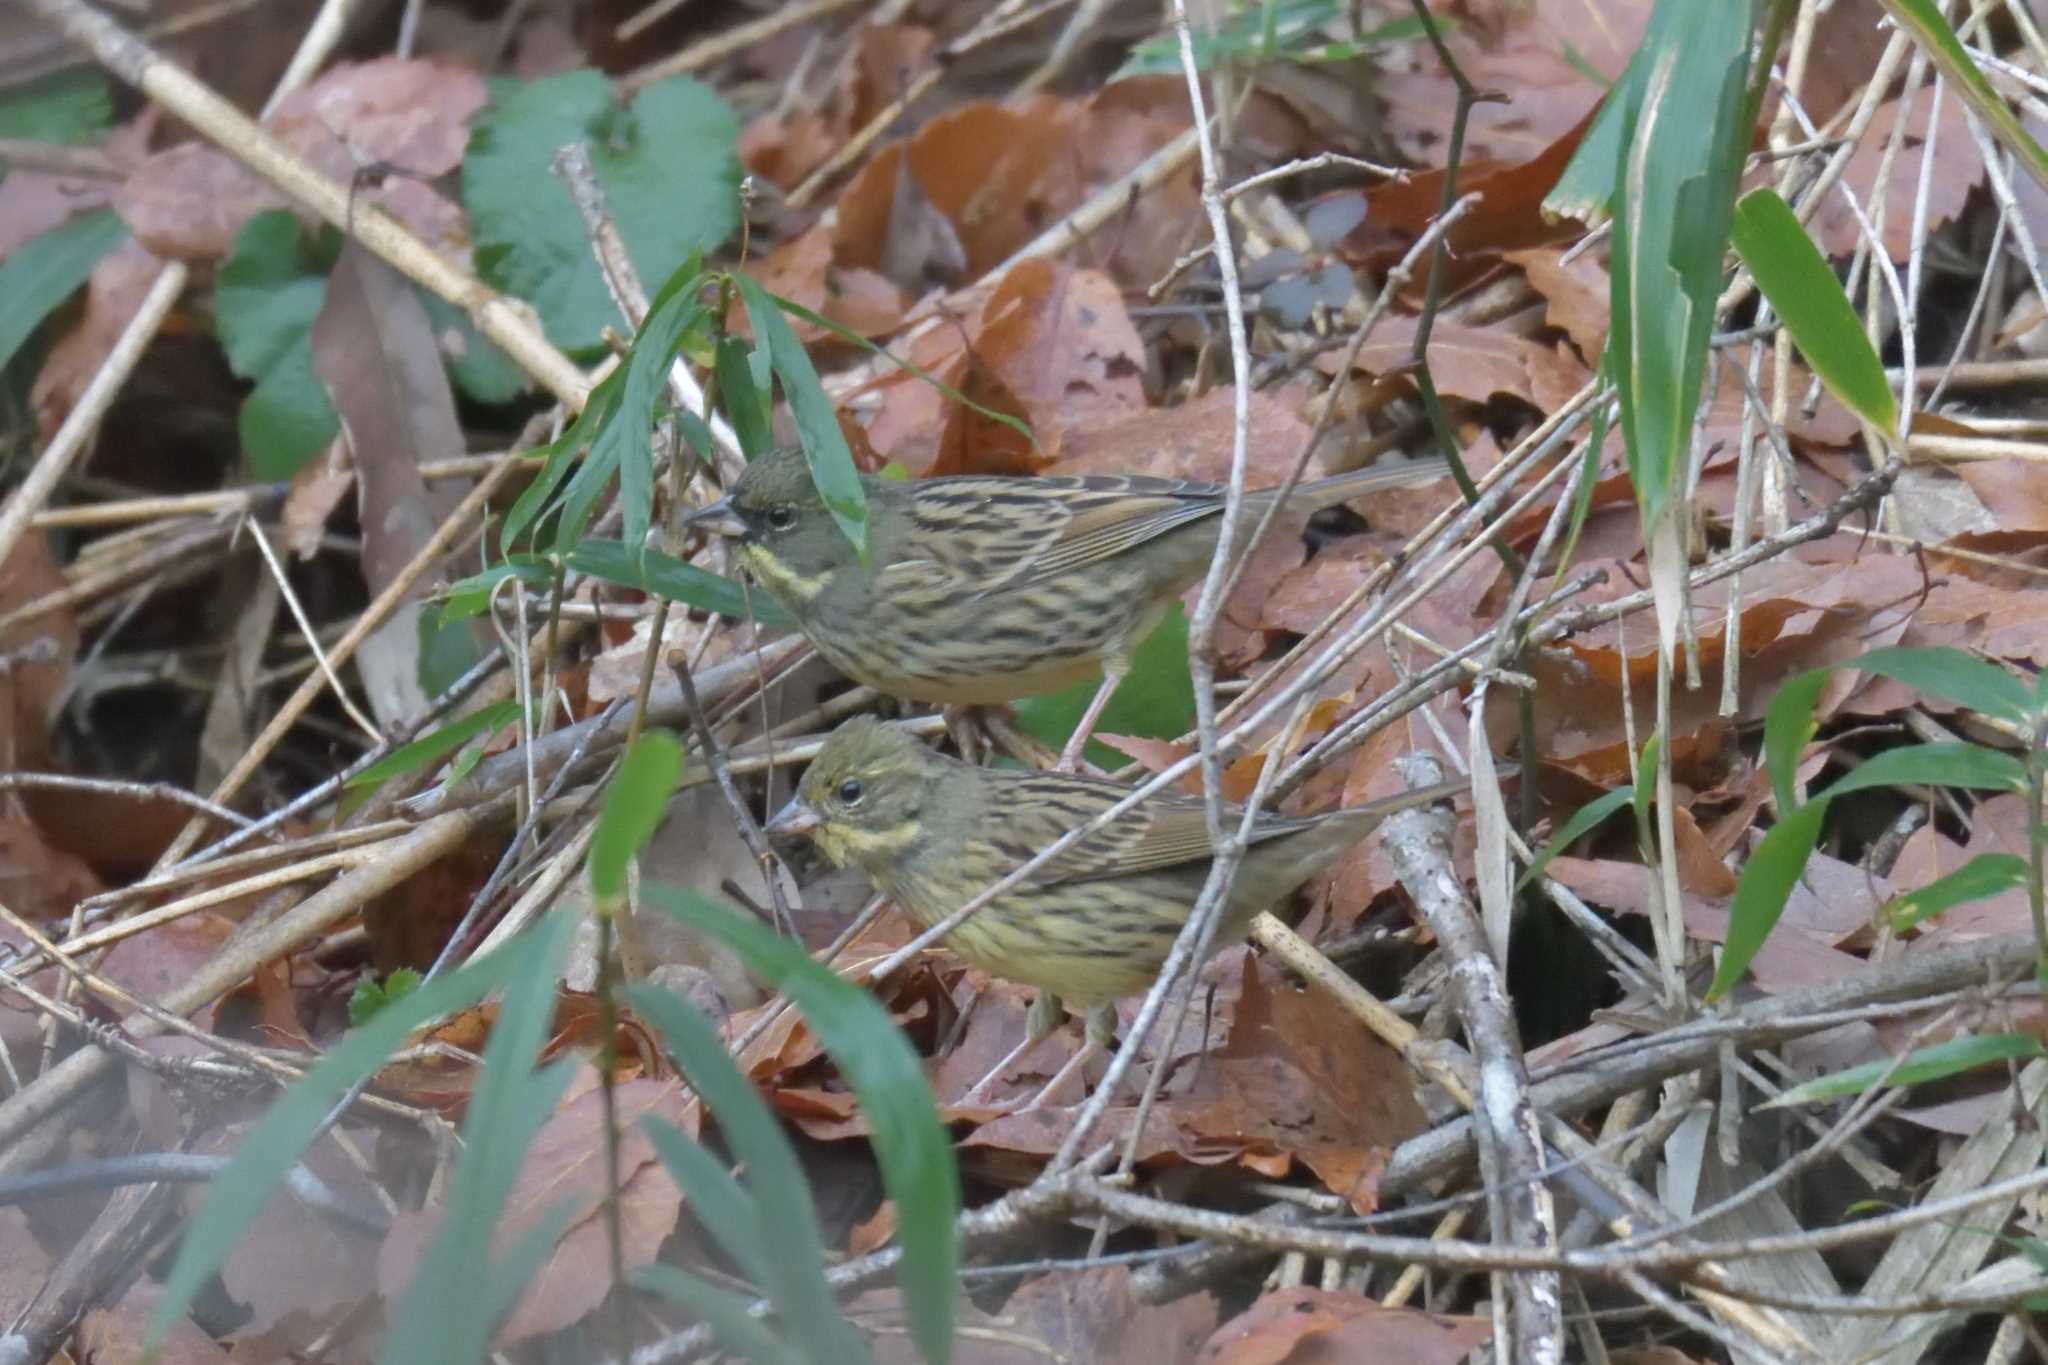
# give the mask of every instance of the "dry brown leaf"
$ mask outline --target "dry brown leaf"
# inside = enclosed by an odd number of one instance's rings
[[[54,435],[105,362],[166,264],[131,237],[95,265],[88,279],[84,314],[78,324],[51,347],[30,393],[39,431],[45,439]]]
[[[146,1276],[136,1281],[116,1304],[87,1312],[77,1326],[76,1359],[94,1365],[214,1365],[229,1360],[228,1354],[187,1315],[176,1316],[152,1351],[145,1352],[144,1344],[163,1291]]]
[[[467,234],[459,208],[425,183],[458,167],[467,144],[467,122],[486,101],[485,85],[476,71],[435,61],[382,58],[337,66],[282,102],[265,125],[315,170],[342,183],[352,183],[360,165],[383,165],[399,173],[358,191],[358,202],[377,202],[436,249],[467,255]],[[115,204],[142,244],[160,256],[204,261],[226,255],[239,228],[253,213],[289,205],[277,191],[223,152],[205,144],[187,143],[151,156],[116,193]]]
[[[1035,447],[1015,430],[960,404],[948,405],[931,473],[1032,473],[1059,459],[1070,436],[1145,411],[1144,349],[1113,282],[1099,272],[1073,269],[1042,260],[1027,260],[1009,270],[988,299],[970,349],[945,377],[974,403],[1024,420],[1035,436]]]
[[[1069,432],[1057,460],[1044,472],[1061,475],[1130,474],[1221,483],[1230,478],[1233,449],[1233,393],[1219,387],[1175,406],[1130,413],[1115,420]],[[1251,394],[1245,484],[1248,489],[1275,486],[1285,479],[1305,447],[1310,429],[1296,402],[1260,389]],[[1322,471],[1311,466],[1304,477],[1319,477]]]
[[[1431,330],[1428,358],[1434,380],[1440,392],[1482,404],[1498,393],[1522,398],[1541,412],[1556,411],[1592,377],[1583,362],[1549,344],[1519,337],[1498,328],[1479,328],[1438,320]],[[1411,363],[1419,319],[1404,316],[1385,319],[1358,353],[1355,368],[1368,375],[1383,376],[1405,370]],[[1327,353],[1317,358],[1317,369],[1334,375],[1342,362],[1342,353]]]
[[[366,588],[378,594],[407,569],[463,494],[463,488],[443,481],[430,491],[418,470],[422,461],[456,456],[466,449],[452,391],[423,303],[399,273],[350,239],[334,265],[311,335],[314,370],[326,387],[352,455],[363,536],[362,569]],[[387,730],[407,723],[425,712],[430,700],[421,681],[423,585],[399,604],[359,648],[356,661],[373,716]]]
[[[1949,92],[1944,96],[1935,126],[1936,154],[1930,165],[1924,154],[1935,88],[1923,85],[1908,104],[1893,98],[1878,107],[1844,170],[1840,188],[1829,195],[1810,221],[1809,230],[1830,256],[1847,256],[1863,238],[1842,192],[1853,192],[1867,219],[1879,224],[1885,249],[1895,261],[1904,261],[1912,245],[1915,202],[1920,193],[1923,168],[1929,177],[1926,229],[1940,228],[1960,211],[1971,190],[1984,178],[1982,159],[1970,134],[1962,102]],[[1895,129],[1903,119],[1904,131],[1881,204],[1873,202],[1871,192]]]
[[[1467,78],[1481,89],[1502,91],[1509,99],[1473,106],[1463,155],[1470,161],[1493,160],[1524,162],[1534,158],[1575,125],[1601,98],[1604,90],[1583,68],[1588,67],[1610,83],[1621,75],[1640,40],[1651,9],[1635,0],[1535,0],[1494,8],[1494,23],[1464,23],[1446,38]],[[1427,43],[1402,47],[1393,57],[1406,67],[1381,77],[1376,90],[1385,104],[1388,133],[1411,162],[1425,166],[1441,165],[1457,91]]]
[[[521,1296],[497,1338],[501,1347],[575,1323],[605,1298],[612,1284],[602,1206],[606,1184],[604,1097],[593,1090],[568,1101],[541,1128],[529,1148],[492,1238],[493,1255],[499,1255],[566,1200],[573,1210],[561,1240]],[[696,1136],[699,1107],[685,1102],[679,1082],[639,1079],[614,1087],[619,1134],[620,1208],[627,1270],[649,1262],[674,1227],[682,1197],[640,1126],[642,1116],[656,1116]],[[447,1208],[439,1204],[398,1216],[378,1258],[378,1283],[386,1301],[398,1303]]]

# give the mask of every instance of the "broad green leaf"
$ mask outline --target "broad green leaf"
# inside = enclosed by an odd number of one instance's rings
[[[2032,689],[2006,669],[1960,650],[1947,647],[1894,647],[1876,649],[1843,665],[1884,676],[1920,691],[1992,716],[2024,724],[2029,719],[2032,707]]]
[[[560,147],[587,141],[598,183],[643,280],[667,279],[693,252],[716,250],[738,226],[738,117],[710,88],[682,75],[648,86],[622,108],[615,103],[608,78],[592,69],[531,81],[493,80],[491,106],[476,117],[462,172],[463,198],[475,233],[477,269],[491,285],[529,301],[540,311],[549,339],[566,350],[588,354],[602,346],[602,328],[625,325],[599,274],[581,216],[550,166]]]
[[[660,825],[682,768],[682,749],[674,737],[663,730],[644,732],[630,749],[608,786],[586,859],[593,891],[601,902],[623,895],[628,865]]]
[[[1903,1060],[1870,1063],[1814,1079],[1786,1091],[1762,1107],[1777,1108],[1863,1094],[1889,1075],[1889,1087],[1905,1087],[1948,1077],[2008,1059],[2031,1059],[2048,1054],[2039,1040],[2025,1033],[2002,1033],[1959,1038],[1908,1053]]]
[[[1789,206],[1775,190],[1763,186],[1739,200],[1731,227],[1731,239],[1762,291],[1816,374],[1845,405],[1887,437],[1897,434],[1897,403],[1880,360],[1841,284]]]
[[[885,1189],[898,1210],[898,1240],[903,1252],[901,1278],[914,1340],[932,1365],[944,1365],[951,1359],[958,1252],[955,1227],[961,1196],[954,1154],[917,1057],[884,1008],[867,992],[851,985],[811,959],[799,945],[705,897],[679,888],[650,884],[643,888],[646,900],[734,950],[767,984],[789,996],[855,1093],[868,1124]]]
[[[781,1125],[727,1053],[725,1045],[709,1021],[677,995],[642,982],[629,991],[635,1014],[653,1026],[715,1116],[731,1150],[745,1155],[746,1184],[760,1219],[755,1239],[764,1245],[760,1265],[769,1294],[793,1335],[816,1361],[871,1361],[864,1339],[844,1319],[823,1273],[823,1248],[808,1182]]]
[[[24,244],[0,263],[0,370],[5,368],[43,320],[85,283],[95,265],[129,237],[125,222],[112,209],[99,209],[73,218]]]
[[[494,406],[514,402],[530,388],[529,378],[504,351],[478,331],[466,312],[431,291],[415,286],[414,290],[424,306],[437,337],[448,372],[463,394],[477,403]]]
[[[2023,791],[2027,784],[2024,764],[2016,757],[1987,747],[1963,742],[1937,742],[1884,749],[1829,786],[1823,797],[1828,800],[1857,790],[1902,785],[1940,785],[1960,788],[1999,791]]]
[[[362,976],[351,993],[348,1004],[349,1024],[359,1028],[386,1007],[404,998],[418,988],[422,980],[420,973],[410,968],[399,968],[380,981],[369,975]]]
[[[1958,868],[1913,891],[1892,897],[1883,908],[1895,932],[1904,932],[1929,917],[1962,903],[1989,898],[2026,885],[2028,863],[2015,854],[1981,853]]]
[[[788,626],[794,623],[772,599],[761,593],[746,594],[738,583],[650,548],[635,556],[623,542],[589,539],[580,542],[567,556],[567,564],[572,570],[689,606],[740,620],[750,616],[763,625]]]
[[[864,492],[833,405],[826,396],[806,351],[781,311],[794,306],[772,296],[747,276],[733,277],[748,312],[753,331],[780,382],[797,427],[815,485],[832,516],[864,564],[868,561],[867,520]]]
[[[1096,729],[1101,733],[1172,739],[1191,730],[1196,712],[1187,656],[1187,620],[1182,606],[1176,601],[1158,627],[1135,654],[1132,668],[1105,710]],[[1014,704],[1018,725],[1027,733],[1055,748],[1063,747],[1075,730],[1100,682],[1093,679],[1054,693],[1023,699]],[[1126,761],[1125,756],[1091,738],[1084,756],[1098,767],[1113,768]]]
[[[327,275],[340,239],[330,228],[309,241],[293,213],[274,209],[252,216],[237,233],[230,255],[220,268],[215,296],[216,326],[233,371],[256,385],[242,404],[238,424],[244,451],[258,479],[287,480],[334,439],[340,424],[312,362],[311,328],[325,297]]]
[[[1814,847],[1829,802],[1819,799],[1780,815],[1779,821],[1765,834],[1742,871],[1731,909],[1727,938],[1716,975],[1706,995],[1709,1000],[1719,999],[1738,982],[1780,918],[1793,887],[1799,882]]]
[[[348,779],[346,786],[352,788],[373,787],[393,777],[422,767],[458,748],[470,739],[516,722],[520,714],[518,702],[508,700],[481,708],[403,746]]]
[[[75,69],[29,80],[14,86],[0,102],[0,138],[77,145],[101,141],[111,128],[113,113],[112,91],[107,76],[95,69]]]
[[[502,1005],[488,1038],[463,1125],[461,1153],[448,1183],[446,1209],[401,1301],[392,1312],[390,1333],[380,1359],[386,1365],[437,1365],[485,1360],[495,1327],[557,1243],[570,1210],[557,1203],[501,1259],[491,1257],[494,1234],[536,1133],[554,1112],[577,1062],[566,1056],[536,1069],[536,1059],[553,1031],[557,968],[573,927],[573,916],[550,915],[537,932],[547,947],[526,957],[507,978]],[[471,1303],[471,1312],[450,1312],[456,1303]]]
[[[1564,824],[1549,843],[1534,859],[1516,884],[1518,892],[1543,873],[1549,862],[1616,812],[1630,805],[1635,794],[1634,787],[1625,786],[1613,789],[1580,807]]]
[[[349,1033],[290,1087],[248,1131],[226,1170],[210,1184],[197,1214],[188,1224],[151,1321],[147,1341],[154,1346],[226,1260],[239,1239],[324,1124],[326,1113],[358,1081],[374,1073],[420,1026],[475,1003],[519,976],[538,973],[551,981],[573,926],[567,916],[555,915],[496,952],[428,982],[380,1012],[366,1025]],[[541,1009],[543,1025],[553,1012]]]
[[[482,658],[476,629],[465,624],[445,622],[437,612],[419,611],[415,617],[419,647],[417,677],[424,695],[431,697],[440,696],[462,679]]]

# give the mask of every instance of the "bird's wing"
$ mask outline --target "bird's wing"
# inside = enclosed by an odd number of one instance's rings
[[[1213,515],[1220,505],[1214,488],[1207,484],[1138,477],[1053,477],[1028,480],[965,476],[926,480],[916,484],[912,501],[912,547],[905,559],[932,564],[931,571],[977,582],[984,592],[1015,587],[1099,563],[1185,523]]]
[[[1213,854],[1203,802],[1183,794],[1171,793],[1154,796],[1055,858],[1033,879],[1042,885],[1153,871],[1208,859]],[[1102,814],[1129,794],[1129,788],[1104,780],[1045,773],[1007,775],[993,787],[986,828],[1010,847],[1008,851],[1019,863],[1076,827]],[[1253,844],[1307,827],[1313,820],[1263,815],[1252,833]]]

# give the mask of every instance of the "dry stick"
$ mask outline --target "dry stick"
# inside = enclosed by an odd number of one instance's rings
[[[0,512],[0,563],[7,562],[34,514],[41,509],[83,449],[186,284],[187,270],[182,264],[172,263],[162,270],[111,351],[48,446]]]
[[[859,3],[864,0],[809,0],[805,3],[785,5],[759,18],[733,27],[619,78],[615,83],[621,94],[629,94],[666,77],[702,68],[786,30]],[[617,36],[628,41],[681,5],[686,0],[659,0],[617,26]]]
[[[111,561],[100,567],[97,559],[90,565],[73,565],[67,574],[76,574],[64,586],[0,615],[0,631],[53,612],[65,610],[178,567],[228,543],[234,529],[227,523],[209,522],[181,532],[174,528],[161,542],[133,554],[105,557]]]
[[[165,800],[190,807],[232,826],[247,827],[251,823],[248,818],[232,810],[166,783],[145,783],[28,772],[0,772],[0,791],[30,788],[50,788],[109,795],[137,801]]]
[[[879,111],[786,196],[785,204],[792,210],[802,209],[835,177],[861,157],[903,114],[905,110],[935,87],[944,74],[944,67],[935,64],[918,74],[896,99]]]
[[[1557,1247],[1556,1211],[1543,1177],[1545,1151],[1537,1117],[1529,1100],[1521,1045],[1507,993],[1485,931],[1452,871],[1444,822],[1425,811],[1405,811],[1388,818],[1387,849],[1402,880],[1451,959],[1451,982],[1457,1012],[1477,1063],[1478,1102],[1471,1107],[1480,1138],[1481,1169],[1488,1187],[1493,1237],[1522,1247]],[[1555,1275],[1513,1276],[1508,1286],[1519,1358],[1552,1363],[1563,1360],[1563,1287]],[[1404,761],[1403,776],[1412,785],[1429,785],[1441,778],[1433,761],[1419,756]]]
[[[330,656],[336,668],[349,659],[362,642],[407,598],[418,579],[431,569],[517,465],[506,460],[478,482],[394,578],[365,609],[335,645]],[[287,700],[212,794],[216,802],[231,799],[324,688],[324,678],[312,673]],[[187,825],[158,860],[157,871],[169,867],[190,851],[198,839],[199,827],[196,821]]]
[[[246,922],[223,948],[178,986],[165,993],[156,1003],[172,1013],[188,1014],[217,998],[264,964],[297,951],[333,925],[455,848],[490,816],[490,808],[441,815],[391,843],[386,855],[352,870],[270,923]],[[83,1048],[0,1103],[0,1174],[14,1173],[12,1146],[35,1126],[69,1105],[112,1068],[117,1058],[97,1045]],[[146,1020],[123,1026],[131,1037],[149,1037],[158,1030]]]
[[[1143,1002],[1126,1040],[1116,1051],[1100,1085],[1084,1106],[1040,1180],[1072,1168],[1172,995],[1186,977],[1185,990],[1192,992],[1198,954],[1211,940],[1245,848],[1244,824],[1226,827],[1211,646],[1242,514],[1250,423],[1248,338],[1227,214],[1221,198],[1221,177],[1184,0],[1174,0],[1173,14],[1195,125],[1202,168],[1201,193],[1223,286],[1234,376],[1231,470],[1216,544],[1189,624],[1188,653],[1201,741],[1198,755],[1204,782],[1205,811],[1213,856],[1205,882]]]

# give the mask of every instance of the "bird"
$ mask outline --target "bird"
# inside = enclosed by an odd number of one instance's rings
[[[767,830],[776,837],[807,836],[834,865],[856,867],[921,926],[933,926],[1047,846],[1129,796],[1131,788],[1105,777],[977,766],[930,749],[901,728],[859,714],[834,729]],[[1145,991],[1159,974],[1209,875],[1213,854],[1204,801],[1180,791],[1150,796],[982,907],[945,936],[946,945],[970,964],[1037,989],[1024,1041],[969,1093],[969,1100],[1061,1022],[1067,1003],[1084,1011],[1086,1047],[1041,1092],[1039,1104],[1093,1051],[1114,1043],[1116,1000]],[[1243,940],[1253,920],[1398,811],[1444,799],[1469,785],[1452,780],[1367,804],[1301,817],[1259,814],[1212,941],[1212,951]],[[1241,819],[1243,809],[1226,805],[1226,823]]]
[[[815,487],[802,448],[782,446],[753,460],[725,497],[690,515],[688,523],[733,539],[745,572],[788,612],[821,655],[845,675],[898,698],[957,707],[1005,702],[1065,688],[1101,672],[1102,679],[1056,768],[1077,768],[1082,748],[1142,644],[1175,598],[1204,575],[1220,538],[1227,490],[1216,484],[1138,476],[950,476],[908,481],[863,475],[870,561],[864,565]],[[1432,480],[1448,473],[1447,461],[1424,460],[1361,470],[1301,484],[1284,494],[1286,509],[1304,515],[1370,492]],[[1245,494],[1241,524],[1246,536],[1281,493],[1271,488]]]

